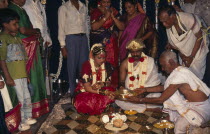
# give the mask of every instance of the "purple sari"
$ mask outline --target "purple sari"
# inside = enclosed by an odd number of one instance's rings
[[[126,23],[126,27],[122,34],[119,42],[120,46],[120,61],[123,61],[126,57],[127,52],[126,47],[127,43],[131,40],[135,38],[142,25],[146,15],[144,14],[139,14],[133,18],[128,22]]]

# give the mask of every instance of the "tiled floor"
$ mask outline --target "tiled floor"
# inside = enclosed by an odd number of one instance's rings
[[[61,106],[64,108],[66,118],[58,120],[54,120],[51,126],[42,126],[41,131],[39,131],[39,134],[109,134],[114,133],[108,130],[104,127],[104,123],[102,123],[101,119],[102,115],[95,116],[91,116],[82,114],[78,114],[75,110],[70,104],[66,104],[65,106]],[[115,133],[128,134],[163,134],[162,130],[157,129],[152,127],[153,122],[157,121],[159,119],[164,116],[166,116],[161,113],[157,112],[149,112],[147,111],[143,114],[137,113],[139,114],[127,116],[128,120],[126,122],[128,126],[129,127],[125,130],[121,132],[115,132]],[[118,111],[118,108],[115,108],[115,111]],[[148,129],[146,128],[150,127],[153,129]],[[174,131],[170,131],[171,134]],[[102,113],[105,114],[107,113]]]

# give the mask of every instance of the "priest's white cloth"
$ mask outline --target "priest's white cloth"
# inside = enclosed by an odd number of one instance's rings
[[[39,28],[41,32],[41,34],[44,40],[44,45],[46,41],[50,43],[49,47],[50,46],[52,45],[52,41],[49,34],[48,25],[47,27],[46,13],[44,8],[40,1],[41,0],[26,0],[26,2],[24,6],[23,7],[27,13],[33,26],[33,28]]]
[[[164,102],[164,107],[163,111],[169,114],[171,122],[175,122],[175,133],[177,134],[186,132],[186,128],[188,125],[199,126],[204,123],[210,120],[210,99],[205,100],[207,101],[201,102],[188,102],[184,97],[179,91],[176,91],[169,99]],[[210,93],[210,89],[206,86],[206,84],[201,81],[198,77],[187,68],[182,66],[179,66],[173,71],[167,79],[165,83],[164,88],[165,90],[171,84],[181,84],[186,83],[190,86],[192,90],[196,92],[198,90],[203,91],[201,92],[205,93],[208,97]]]
[[[147,56],[148,58],[147,69],[147,73],[146,80],[144,86],[145,87],[152,87],[156,86],[160,84],[160,79],[158,73],[158,71],[153,58]],[[147,108],[153,108],[162,107],[161,105],[145,104],[136,104],[128,102],[116,100],[115,103],[124,110],[135,110],[140,113],[143,113],[146,109]],[[134,74],[134,76],[138,75],[140,70],[139,66],[141,63],[140,61],[134,68],[133,76]],[[150,98],[151,97],[158,97],[162,94],[160,93],[151,93],[146,96],[146,97]],[[129,89],[129,79],[127,75],[125,82],[125,88]],[[134,82],[134,89],[139,88],[138,81],[138,79],[135,79]],[[141,79],[140,77],[139,79]]]
[[[188,13],[181,12],[177,12],[177,17],[179,26],[183,32],[183,34],[179,35],[175,27],[173,25],[172,28],[166,30],[169,43],[186,56],[190,56],[193,50],[197,37],[195,36],[196,32],[197,34],[201,28],[201,23],[198,17]],[[209,43],[209,39],[207,37],[205,32],[203,30],[203,36],[201,45],[194,58],[189,68],[198,78],[203,79],[204,73],[205,73],[206,63],[206,58],[207,54],[209,51],[208,47]],[[185,65],[182,62],[181,57],[180,60],[180,64]]]

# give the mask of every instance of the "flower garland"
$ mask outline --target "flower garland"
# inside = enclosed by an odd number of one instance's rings
[[[155,0],[155,26],[157,31],[158,29],[158,21],[159,23],[158,18],[158,14],[159,4],[160,0]]]
[[[146,0],[143,0],[143,8],[146,14],[146,9],[147,11],[146,6]]]
[[[94,85],[97,81],[97,76],[96,69],[94,64],[94,60],[91,58],[90,57],[90,62],[92,74],[92,85]],[[101,82],[105,82],[106,74],[105,65],[104,62],[101,66],[102,76]]]
[[[119,12],[122,16],[122,12],[123,8],[122,10],[123,3],[122,5],[122,0],[120,0],[120,11]]]
[[[58,78],[60,75],[61,70],[62,66],[63,58],[62,53],[60,50],[59,63],[58,69],[56,74],[52,74],[51,72],[50,76],[53,77],[53,82],[55,82]]]
[[[134,68],[134,64],[133,66],[134,61],[135,61],[133,57],[132,58],[130,54],[129,53],[128,66],[128,82],[129,86],[128,84],[130,90],[132,90],[136,89],[135,87],[142,88],[144,88],[145,80],[146,82],[147,71],[148,57],[142,52],[140,60],[138,60],[142,63],[139,63],[139,64],[135,66],[135,68],[139,68],[140,71],[139,72],[137,76],[135,78],[134,73],[133,75],[135,69]],[[135,86],[134,88],[134,83],[137,79],[138,83],[137,86]]]

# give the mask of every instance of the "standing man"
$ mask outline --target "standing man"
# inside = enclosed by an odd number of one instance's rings
[[[180,11],[184,10],[185,12],[197,15],[201,20],[203,27],[204,28],[206,28],[210,26],[210,7],[209,9],[210,4],[209,0],[184,0],[185,4],[181,6],[181,9],[176,7],[175,9],[178,11]],[[206,69],[203,81],[210,87],[210,78],[209,80],[210,74],[210,53],[208,53],[206,63]],[[210,35],[208,35],[208,36],[210,40]]]
[[[60,43],[62,55],[68,59],[67,63],[69,80],[70,90],[72,96],[76,87],[76,80],[78,77],[83,63],[87,60],[88,60],[88,56],[89,52],[87,34],[88,34],[87,13],[87,9],[85,5],[81,2],[78,0],[70,0],[64,4],[59,8],[58,15],[58,27],[59,25],[58,38]]]
[[[192,15],[192,14],[181,12],[176,12],[176,10],[172,7],[174,6],[167,6],[162,8],[161,7],[159,14],[159,18],[160,20],[166,28],[167,35],[169,44],[167,46],[168,49],[175,49],[179,51],[180,60],[180,64],[185,66],[189,68],[193,73],[201,79],[203,79],[206,67],[206,57],[209,50],[208,48],[209,42],[208,43],[208,38],[206,38],[206,33],[202,31],[201,27],[201,23],[197,16]]]
[[[44,47],[43,45],[44,49],[45,47],[46,46],[51,46],[52,44],[52,42],[50,36],[48,32],[48,28],[47,23],[45,10],[40,1],[41,0],[26,0],[26,2],[24,6],[23,7],[27,13],[33,26],[33,28],[37,28],[40,29],[41,34],[44,41],[43,42]]]

